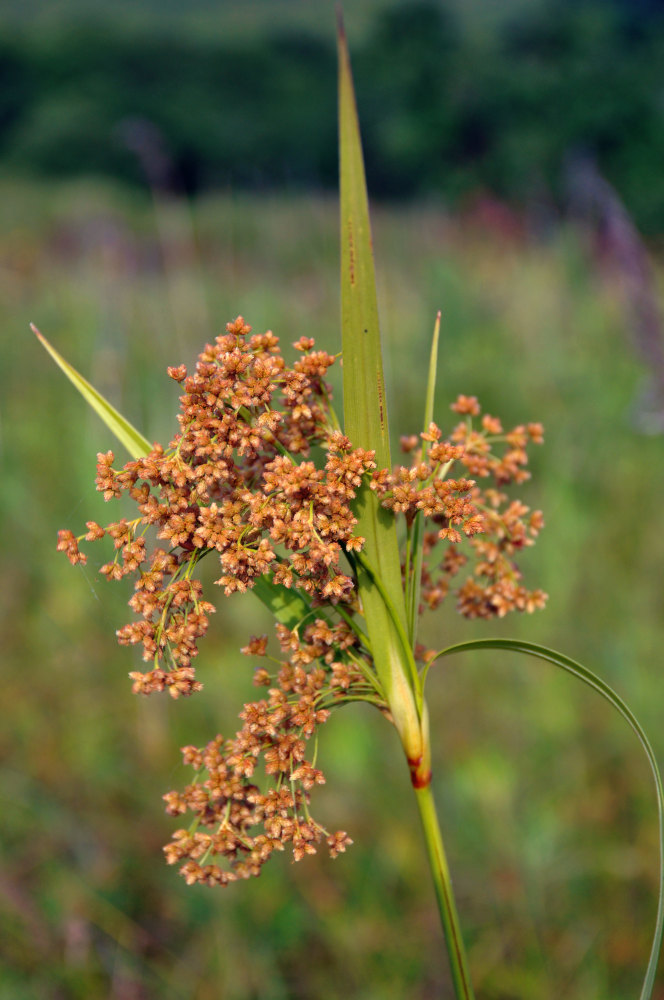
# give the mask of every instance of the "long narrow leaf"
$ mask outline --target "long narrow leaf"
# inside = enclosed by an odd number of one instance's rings
[[[437,313],[433,332],[428,371],[423,428],[424,431],[428,430],[430,424],[433,420],[437,374],[438,352],[441,318],[440,309]]]
[[[355,446],[375,450],[378,468],[391,468],[387,413],[368,202],[358,119],[348,52],[343,24],[339,16],[338,46],[339,62],[339,124],[342,346],[343,354],[344,431]],[[395,522],[381,506],[375,494],[365,486],[360,489],[354,506],[358,533],[365,538],[365,556],[378,574],[391,601],[391,611],[386,605],[371,575],[360,567],[358,574],[362,604],[376,668],[409,759],[414,760],[422,757],[420,723],[401,639],[392,617],[396,614],[405,631],[407,623]]]
[[[408,631],[412,647],[416,644],[423,561],[423,550],[424,534],[422,513],[418,512],[415,517],[411,529],[409,541],[409,565],[407,569],[407,599]],[[424,413],[423,430],[427,431],[433,419],[434,409],[441,314],[438,310],[434,327],[430,355]],[[426,451],[426,442],[422,442],[422,460],[424,460]]]
[[[562,654],[541,645],[512,639],[479,639],[456,644],[441,651],[434,659],[464,651],[484,649],[500,649],[521,653],[549,662],[571,674],[595,690],[619,712],[633,730],[639,740],[648,760],[654,778],[657,801],[659,832],[659,896],[655,930],[651,952],[639,1000],[651,1000],[664,929],[664,792],[661,776],[653,749],[642,727],[630,709],[615,691],[603,680],[581,664]]]
[[[384,383],[374,267],[367,194],[358,119],[345,34],[340,21],[339,32],[339,103],[341,270],[344,430],[354,445],[375,451],[378,468],[391,468],[386,396]],[[383,582],[400,614],[405,618],[397,537],[394,522],[381,507],[375,495],[366,488],[360,492],[355,512],[359,520],[358,532],[366,538],[366,556],[380,573]]]
[[[363,157],[349,57],[343,25],[339,23],[339,119],[341,234],[341,291],[345,430],[355,445],[375,449],[379,467],[389,467],[391,462],[373,254]]]
[[[31,324],[31,328],[47,351],[84,398],[127,450],[132,458],[136,459],[148,454],[152,449],[150,442],[119,413],[102,395],[61,356],[35,326]]]

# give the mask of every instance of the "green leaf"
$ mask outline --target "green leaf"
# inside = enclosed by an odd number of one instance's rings
[[[254,593],[274,616],[279,623],[292,630],[298,626],[312,615],[312,609],[310,604],[300,592],[274,583],[266,574],[257,579],[252,589]],[[319,608],[318,617],[324,617]]]
[[[343,25],[340,19],[338,40],[339,56],[340,228],[341,240],[341,290],[344,412],[344,431],[356,447],[374,450],[378,468],[391,468],[391,462],[374,267],[365,177],[359,128],[349,58]],[[374,493],[365,487],[360,493],[355,511],[359,521],[358,532],[366,538],[365,554],[377,569],[396,606],[404,610],[395,522],[380,506]]]
[[[338,45],[339,67],[339,117],[341,290],[344,420],[344,430],[354,446],[375,451],[377,467],[391,468],[388,424],[368,202],[359,126],[347,44],[342,21],[339,16]],[[356,498],[354,513],[358,520],[357,533],[365,538],[364,556],[379,577],[390,601],[388,608],[371,574],[359,564],[358,581],[364,614],[376,668],[409,759],[421,756],[420,718],[407,668],[407,658],[393,614],[404,631],[407,626],[395,519],[382,508],[376,495],[364,485]]]
[[[424,530],[422,513],[418,512],[409,531],[406,567],[407,595],[408,632],[412,648],[414,648],[416,641],[423,561]],[[433,420],[441,314],[439,310],[435,321],[430,355],[424,413],[423,430],[427,431]],[[421,454],[423,461],[427,452],[426,442],[422,442]]]
[[[152,449],[150,442],[137,430],[84,378],[63,358],[32,323],[31,328],[44,347],[69,379],[116,437],[127,450],[133,459],[137,459],[150,453]]]
[[[383,371],[373,254],[365,176],[359,128],[349,57],[343,27],[340,23],[339,32],[339,105],[341,248],[341,294],[345,432],[356,446],[375,449],[378,467],[391,467],[387,409]]]
[[[659,829],[659,896],[655,930],[651,952],[639,1000],[650,1000],[653,990],[664,929],[664,792],[662,780],[655,755],[647,736],[631,710],[615,691],[603,680],[581,664],[560,653],[538,644],[510,639],[480,639],[457,644],[443,650],[429,662],[428,666],[437,658],[459,652],[482,649],[505,650],[522,653],[549,662],[571,674],[595,690],[619,712],[629,725],[639,740],[648,760],[654,778],[657,802]]]
[[[441,317],[440,309],[436,316],[432,340],[429,363],[423,425],[423,430],[427,431],[430,425],[433,420],[437,373],[438,352]],[[423,456],[426,449],[426,443],[424,443],[423,452]]]

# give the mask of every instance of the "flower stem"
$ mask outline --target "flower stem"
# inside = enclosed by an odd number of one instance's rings
[[[452,976],[457,1000],[474,1000],[474,996],[467,959],[457,913],[443,841],[430,783],[423,787],[414,789],[426,843],[428,857],[438,904],[439,912],[446,942]]]

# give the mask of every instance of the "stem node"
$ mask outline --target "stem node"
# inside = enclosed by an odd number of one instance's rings
[[[424,754],[414,759],[408,757],[408,764],[410,772],[412,785],[414,789],[423,789],[430,785],[432,778],[432,771],[427,765],[424,759]]]

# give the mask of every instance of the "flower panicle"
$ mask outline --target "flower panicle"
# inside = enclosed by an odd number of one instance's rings
[[[433,530],[425,531],[421,596],[424,607],[434,611],[450,592],[452,579],[469,563],[472,571],[456,589],[457,609],[464,617],[490,619],[515,610],[529,612],[544,607],[548,596],[540,589],[529,590],[521,584],[521,574],[513,558],[522,550],[532,545],[545,523],[541,510],[534,511],[516,499],[510,501],[503,488],[512,483],[521,484],[529,478],[527,444],[543,444],[543,429],[540,423],[520,425],[505,433],[499,419],[485,413],[478,428],[472,421],[482,414],[477,397],[460,395],[450,408],[465,419],[456,425],[446,440],[434,422],[421,435],[402,438],[402,450],[415,456],[411,466],[397,466],[391,473],[384,469],[373,474],[371,487],[379,496],[384,507],[404,517],[409,528],[419,514]],[[457,466],[463,472],[457,479],[449,475]],[[482,479],[490,479],[490,485],[479,485]],[[467,542],[467,551],[462,551],[461,541]]]
[[[351,684],[359,691],[364,683],[360,671],[341,671],[343,654],[358,641],[342,623],[331,628],[325,620],[318,619],[303,630],[302,636],[281,626],[278,630],[279,645],[290,652],[290,660],[281,662],[274,678],[263,667],[256,670],[256,684],[270,687],[265,698],[246,704],[241,712],[242,727],[231,740],[219,735],[204,748],[183,747],[184,762],[205,775],[180,792],[172,791],[164,796],[167,812],[175,817],[189,811],[194,817],[189,830],[178,829],[164,850],[168,864],[180,864],[180,871],[188,883],[220,885],[259,874],[271,854],[290,846],[295,862],[317,851],[317,845],[324,840],[333,858],[353,842],[345,831],[329,832],[312,817],[309,809],[311,789],[326,782],[323,772],[307,757],[307,746],[319,726],[326,721],[335,702],[343,701]],[[267,637],[253,637],[242,652],[265,657]],[[259,760],[262,764],[263,780],[259,781]]]
[[[87,560],[78,543],[108,535],[114,540],[115,556],[100,569],[109,580],[135,575],[132,610],[142,617],[118,630],[119,643],[142,646],[143,659],[154,663],[152,671],[132,674],[135,691],[146,693],[168,689],[175,698],[198,689],[191,666],[215,606],[203,600],[200,584],[191,576],[199,559],[215,551],[222,571],[217,581],[226,594],[251,589],[258,578],[270,573],[277,583],[301,589],[315,602],[347,601],[354,585],[340,562],[344,548],[357,551],[364,540],[354,535],[355,520],[350,505],[365,473],[374,468],[373,453],[355,448],[334,427],[330,414],[331,391],[323,378],[335,359],[324,351],[314,351],[313,337],[297,341],[298,359],[288,368],[273,333],[251,335],[251,329],[240,316],[199,355],[195,373],[187,376],[185,367],[169,368],[169,375],[183,387],[179,418],[181,429],[166,449],[157,443],[149,454],[115,470],[113,452],[98,455],[96,486],[107,501],[128,494],[138,507],[138,518],[111,523],[104,529],[90,521],[87,534],[78,539],[67,529],[59,533],[58,546],[74,564]],[[328,458],[322,470],[309,459],[312,446],[324,448]],[[166,544],[147,553],[145,537],[149,528]]]
[[[120,644],[138,646],[148,667],[130,674],[135,693],[167,692],[175,699],[201,690],[193,664],[215,609],[196,574],[199,561],[213,553],[220,569],[216,583],[226,595],[252,589],[260,578],[299,592],[311,610],[296,629],[277,624],[278,657],[268,656],[266,636],[252,638],[241,652],[262,659],[253,681],[266,695],[242,707],[241,727],[232,739],[217,738],[200,749],[185,747],[184,760],[202,774],[182,791],[164,796],[170,815],[193,814],[191,828],[177,830],[164,853],[188,881],[218,886],[257,874],[273,852],[290,846],[295,861],[312,853],[323,840],[334,858],[352,842],[344,831],[330,833],[312,818],[309,808],[312,789],[326,780],[307,747],[333,708],[352,700],[367,700],[389,717],[389,710],[363,631],[355,619],[363,611],[353,555],[364,546],[352,508],[359,489],[366,483],[379,497],[383,507],[405,523],[406,539],[418,517],[423,523],[422,608],[436,609],[450,592],[451,582],[466,566],[471,571],[456,589],[457,609],[468,618],[500,617],[512,610],[531,611],[544,605],[546,594],[524,588],[514,557],[533,542],[543,524],[542,514],[508,498],[504,487],[527,480],[527,444],[542,442],[541,424],[521,425],[505,433],[499,419],[482,413],[475,397],[459,396],[451,408],[461,419],[446,438],[434,422],[420,435],[401,439],[413,462],[390,470],[376,468],[374,452],[357,447],[339,430],[325,376],[336,358],[315,348],[314,338],[302,337],[294,344],[298,357],[288,366],[272,331],[256,335],[240,315],[200,354],[192,375],[183,364],[167,371],[181,389],[178,432],[166,448],[156,443],[148,454],[115,469],[113,452],[98,454],[96,486],[107,501],[127,495],[136,504],[138,516],[101,525],[88,520],[83,536],[60,530],[57,546],[75,564],[87,561],[79,543],[110,537],[114,556],[100,568],[108,579],[134,578],[134,592],[128,604],[137,617],[116,632]]]

